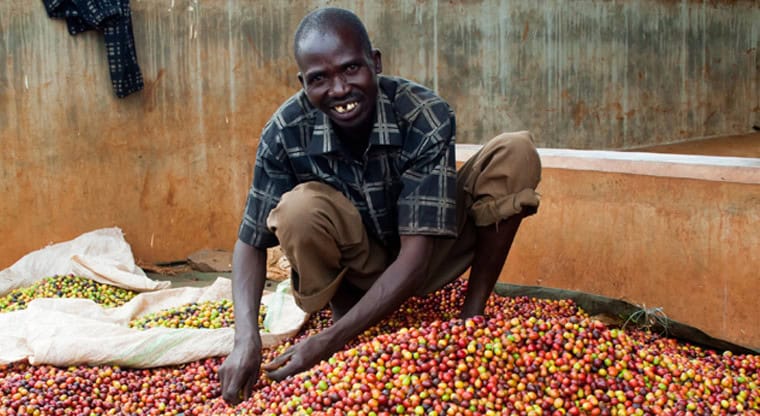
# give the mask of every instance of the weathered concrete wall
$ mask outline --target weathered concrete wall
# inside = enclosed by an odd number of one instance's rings
[[[0,268],[48,242],[62,241],[100,226],[122,226],[138,258],[152,262],[178,259],[200,248],[228,248],[232,246],[250,177],[257,136],[272,111],[298,87],[290,51],[291,33],[303,14],[319,4],[352,7],[362,16],[383,55],[386,72],[404,75],[436,88],[458,110],[459,142],[480,143],[502,130],[531,129],[542,147],[619,148],[667,142],[681,138],[745,132],[758,120],[760,5],[752,1],[551,1],[537,2],[485,0],[463,1],[355,1],[131,0],[138,57],[146,82],[145,90],[121,100],[112,95],[102,37],[94,31],[70,37],[62,20],[49,20],[40,1],[6,0],[0,2],[0,169]]]

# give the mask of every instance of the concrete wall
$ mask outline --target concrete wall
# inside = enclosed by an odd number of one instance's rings
[[[760,110],[758,56],[760,5],[752,1],[604,1],[390,0],[371,2],[347,1],[131,0],[138,57],[146,82],[145,90],[120,100],[112,94],[102,36],[92,31],[70,37],[62,20],[48,19],[41,1],[3,0],[0,4],[0,210],[0,267],[8,266],[24,254],[51,242],[64,241],[97,227],[118,226],[124,230],[138,259],[151,262],[176,260],[200,248],[231,248],[250,180],[258,133],[273,110],[298,88],[290,51],[291,33],[303,14],[320,4],[352,7],[362,16],[384,57],[385,71],[410,77],[437,89],[458,111],[460,143],[480,143],[502,130],[532,129],[542,147],[606,149],[667,142],[680,138],[747,132]]]
[[[123,100],[111,93],[103,41],[96,32],[69,37],[63,21],[48,19],[40,2],[5,0],[0,7],[0,115],[0,268],[30,251],[99,227],[121,226],[139,259],[153,262],[179,259],[200,248],[231,248],[250,179],[257,135],[274,108],[298,88],[290,52],[291,33],[303,13],[321,3],[352,7],[365,19],[377,46],[383,50],[386,72],[404,75],[436,88],[457,109],[461,142],[480,143],[500,130],[531,129],[544,148],[616,149],[661,144],[685,138],[743,133],[759,120],[760,6],[752,1],[544,1],[381,1],[377,2],[133,0],[134,28],[146,89]],[[760,336],[755,325],[758,272],[760,181],[756,159],[649,161],[635,153],[616,160],[602,154],[544,152],[543,204],[539,214],[525,222],[503,274],[502,281],[567,288],[618,297],[651,307],[663,306],[667,315],[743,345],[760,346]]]

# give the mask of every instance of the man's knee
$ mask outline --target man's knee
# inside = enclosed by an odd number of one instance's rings
[[[500,134],[493,138],[490,142],[497,142],[508,143],[516,148],[521,148],[526,150],[533,149],[535,150],[535,146],[532,133],[526,130],[521,131],[511,132],[504,132]]]
[[[297,185],[290,191],[283,194],[280,201],[270,214],[267,221],[268,227],[276,232],[285,228],[294,229],[300,227],[311,227],[320,215],[319,213],[325,211],[320,207],[325,205],[325,192],[328,191],[329,186],[316,182],[308,182]]]
[[[280,240],[294,236],[319,236],[323,238],[328,236],[343,243],[350,243],[361,238],[360,232],[364,228],[357,230],[356,223],[361,224],[361,216],[350,201],[341,193],[331,186],[318,182],[306,182],[298,185],[288,192],[282,195],[280,202],[271,212],[267,221],[267,226],[277,235]]]
[[[470,209],[470,215],[478,226],[485,226],[500,222],[514,215],[530,215],[536,212],[540,199],[536,189],[541,179],[541,162],[531,134],[525,131],[500,134],[488,142],[477,156],[472,182],[466,187],[472,196],[473,203]]]
[[[504,164],[511,167],[511,176],[515,179],[520,179],[522,183],[516,184],[518,188],[531,188],[535,189],[540,181],[541,173],[541,165],[540,158],[532,134],[528,131],[502,133],[488,143],[494,148],[490,150],[501,154],[499,163]]]

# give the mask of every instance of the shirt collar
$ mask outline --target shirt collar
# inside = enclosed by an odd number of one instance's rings
[[[379,85],[376,106],[376,119],[369,140],[369,147],[378,146],[387,146],[400,147],[402,144],[402,137],[397,122],[396,113],[393,108],[393,103],[383,89]],[[341,151],[344,147],[332,127],[328,116],[324,113],[317,110],[315,123],[311,139],[308,145],[307,152],[312,155],[325,154]]]

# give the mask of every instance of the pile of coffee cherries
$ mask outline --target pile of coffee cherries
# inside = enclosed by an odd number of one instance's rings
[[[233,408],[221,400],[217,371],[224,358],[218,357],[169,368],[135,370],[109,366],[60,368],[16,363],[0,368],[0,415],[36,414],[43,415],[69,414],[220,415],[285,415],[292,414],[335,415],[489,415],[516,414],[537,415],[760,414],[760,356],[720,353],[690,345],[642,329],[610,327],[588,316],[571,301],[491,296],[484,315],[467,320],[457,319],[467,282],[461,279],[426,297],[409,299],[398,311],[369,329],[336,354],[307,371],[276,383],[262,373],[250,399]],[[265,363],[292,344],[327,327],[332,321],[328,310],[314,314],[296,336],[277,347],[263,351]]]
[[[144,315],[130,321],[129,326],[133,328],[142,329],[157,327],[180,328],[209,328],[214,329],[230,327],[234,327],[234,310],[232,301],[228,299],[223,299],[216,301],[206,301],[190,303]],[[262,304],[259,309],[258,324],[261,331],[267,332],[264,323],[268,309],[266,305]]]
[[[207,301],[191,303],[145,315],[135,319],[128,323],[130,327],[141,329],[156,327],[183,328],[214,328],[212,329],[234,326],[234,314],[232,301],[227,299],[223,299],[218,301]],[[260,312],[259,322],[261,328],[264,315],[267,309],[262,305]]]
[[[465,320],[455,319],[467,282],[458,281],[430,297],[411,299],[401,310],[379,325],[368,330],[344,349],[310,370],[279,382],[272,382],[263,375],[251,399],[232,409],[219,398],[191,411],[196,415],[251,414],[279,415],[286,414],[367,415],[413,414],[426,415],[490,415],[513,414],[542,415],[749,414],[760,413],[760,356],[713,352],[642,330],[609,327],[589,317],[570,300],[555,301],[491,296],[485,315]],[[284,346],[266,353],[265,362],[283,350]]]
[[[69,275],[56,275],[44,278],[30,286],[13,290],[0,297],[0,312],[7,312],[25,309],[28,303],[37,298],[84,298],[89,299],[106,307],[118,307],[132,299],[137,293],[133,291],[106,284],[100,283],[87,278],[71,274]]]
[[[116,366],[81,366],[62,368],[46,365],[32,366],[24,361],[0,368],[0,415],[71,415],[84,416],[107,415],[177,415],[199,406],[219,394],[216,373],[220,360],[216,358],[199,361],[176,367],[138,370],[121,368]]]

